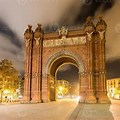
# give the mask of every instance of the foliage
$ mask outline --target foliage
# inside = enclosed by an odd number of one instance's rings
[[[117,94],[120,94],[120,88],[118,87],[119,88],[115,88],[115,92],[113,93]]]
[[[16,90],[17,88],[18,90],[19,84],[19,73],[13,66],[12,62],[6,59],[5,59],[1,61],[0,64],[0,91],[3,92],[5,90],[10,90],[11,92],[15,92]]]
[[[69,91],[69,87],[62,86],[58,85],[56,88],[57,95],[58,94],[64,95],[62,96],[68,95]]]

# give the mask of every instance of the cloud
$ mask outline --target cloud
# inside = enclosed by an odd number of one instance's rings
[[[69,81],[71,83],[78,83],[79,77],[78,71],[79,73],[79,71],[77,67],[73,65],[69,64],[66,64],[64,65],[60,68],[59,69],[57,73],[57,80],[62,80],[63,79]]]
[[[20,38],[18,38],[17,34],[10,28],[9,27],[6,23],[1,20],[0,21],[0,33],[7,37],[8,39],[9,37],[10,42],[17,46],[17,47],[22,48],[22,46]]]
[[[10,38],[8,38],[2,34],[0,34],[0,60],[7,59],[12,61],[14,66],[17,67],[15,68],[21,71],[25,70],[24,69],[24,53],[23,49],[20,48],[14,44],[8,39]]]
[[[61,24],[70,25],[70,26],[83,24],[86,20],[87,17],[90,16],[94,17],[97,11],[101,12],[99,11],[100,7],[102,9],[102,13],[103,13],[112,8],[115,2],[114,0],[109,0],[111,1],[107,0],[82,0],[82,2],[79,0],[78,0],[73,3],[75,4],[72,4],[70,8],[67,10],[63,16],[67,16],[65,17],[63,17],[60,22]]]
[[[119,70],[120,66],[120,58],[112,60],[111,60],[107,62],[107,79],[116,78],[120,77],[120,68]]]

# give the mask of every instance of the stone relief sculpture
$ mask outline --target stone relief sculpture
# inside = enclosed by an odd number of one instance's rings
[[[58,29],[59,35],[60,36],[66,36],[68,33],[68,29],[67,29],[63,26],[60,28],[62,29]]]
[[[89,41],[91,41],[93,32],[86,32],[87,36]]]
[[[99,34],[101,39],[104,39],[105,35],[105,30],[101,31],[98,31]]]
[[[92,39],[92,34],[94,33],[95,29],[95,27],[92,21],[92,18],[90,17],[89,16],[86,20],[85,30],[86,32],[88,41],[91,41]]]
[[[99,20],[96,26],[98,27],[96,29],[100,36],[100,39],[104,39],[105,38],[105,34],[107,25],[105,21],[103,19],[101,15],[99,18]]]
[[[36,44],[36,46],[40,45],[40,36],[39,38],[35,38]]]
[[[80,37],[76,38],[66,38],[62,39],[50,40],[43,41],[43,47],[51,47],[56,46],[69,45],[74,45],[85,44],[86,42],[86,38],[84,37]]]
[[[33,36],[35,36],[36,46],[40,45],[40,40],[42,33],[41,24],[38,24],[38,26],[35,31],[35,35]]]
[[[32,39],[28,38],[30,39],[25,39],[26,46],[27,48],[30,44],[30,40]]]
[[[32,26],[30,25],[28,25],[28,30],[27,28],[24,34],[25,42],[26,42],[26,46],[27,48],[30,44],[30,40],[32,39],[33,35]]]

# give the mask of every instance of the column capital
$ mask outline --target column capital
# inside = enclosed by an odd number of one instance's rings
[[[42,41],[43,35],[43,31],[41,27],[41,24],[38,24],[38,26],[35,31],[34,35],[35,43],[36,41],[36,46],[39,46],[40,44],[41,39]]]
[[[98,33],[100,40],[105,40],[105,33],[107,28],[107,24],[106,23],[100,15],[99,20],[96,25],[96,32]]]
[[[87,39],[89,42],[94,40],[92,40],[93,38],[93,34],[95,31],[95,27],[92,21],[92,19],[93,18],[89,17],[86,19],[86,23],[84,27],[84,28],[86,35]]]
[[[30,46],[30,42],[31,42],[33,38],[33,34],[32,27],[31,25],[28,25],[28,28],[25,30],[24,37],[26,45],[26,47],[29,47]]]

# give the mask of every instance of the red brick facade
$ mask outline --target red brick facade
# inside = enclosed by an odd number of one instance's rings
[[[31,102],[35,103],[42,102],[48,102],[54,100],[55,100],[55,73],[58,67],[63,64],[66,63],[71,63],[77,66],[79,70],[79,86],[80,102],[95,103],[99,102],[100,103],[106,103],[110,102],[106,94],[106,82],[105,49],[105,34],[107,25],[106,24],[102,18],[99,18],[99,20],[97,24],[95,26],[92,22],[90,18],[88,18],[84,27],[84,29],[74,30],[69,30],[64,27],[57,31],[59,32],[49,33],[44,33],[40,25],[36,28],[35,32],[32,31],[32,27],[28,25],[28,29],[25,32],[24,37],[25,35],[26,49],[26,57],[25,74],[24,97],[24,102]]]

